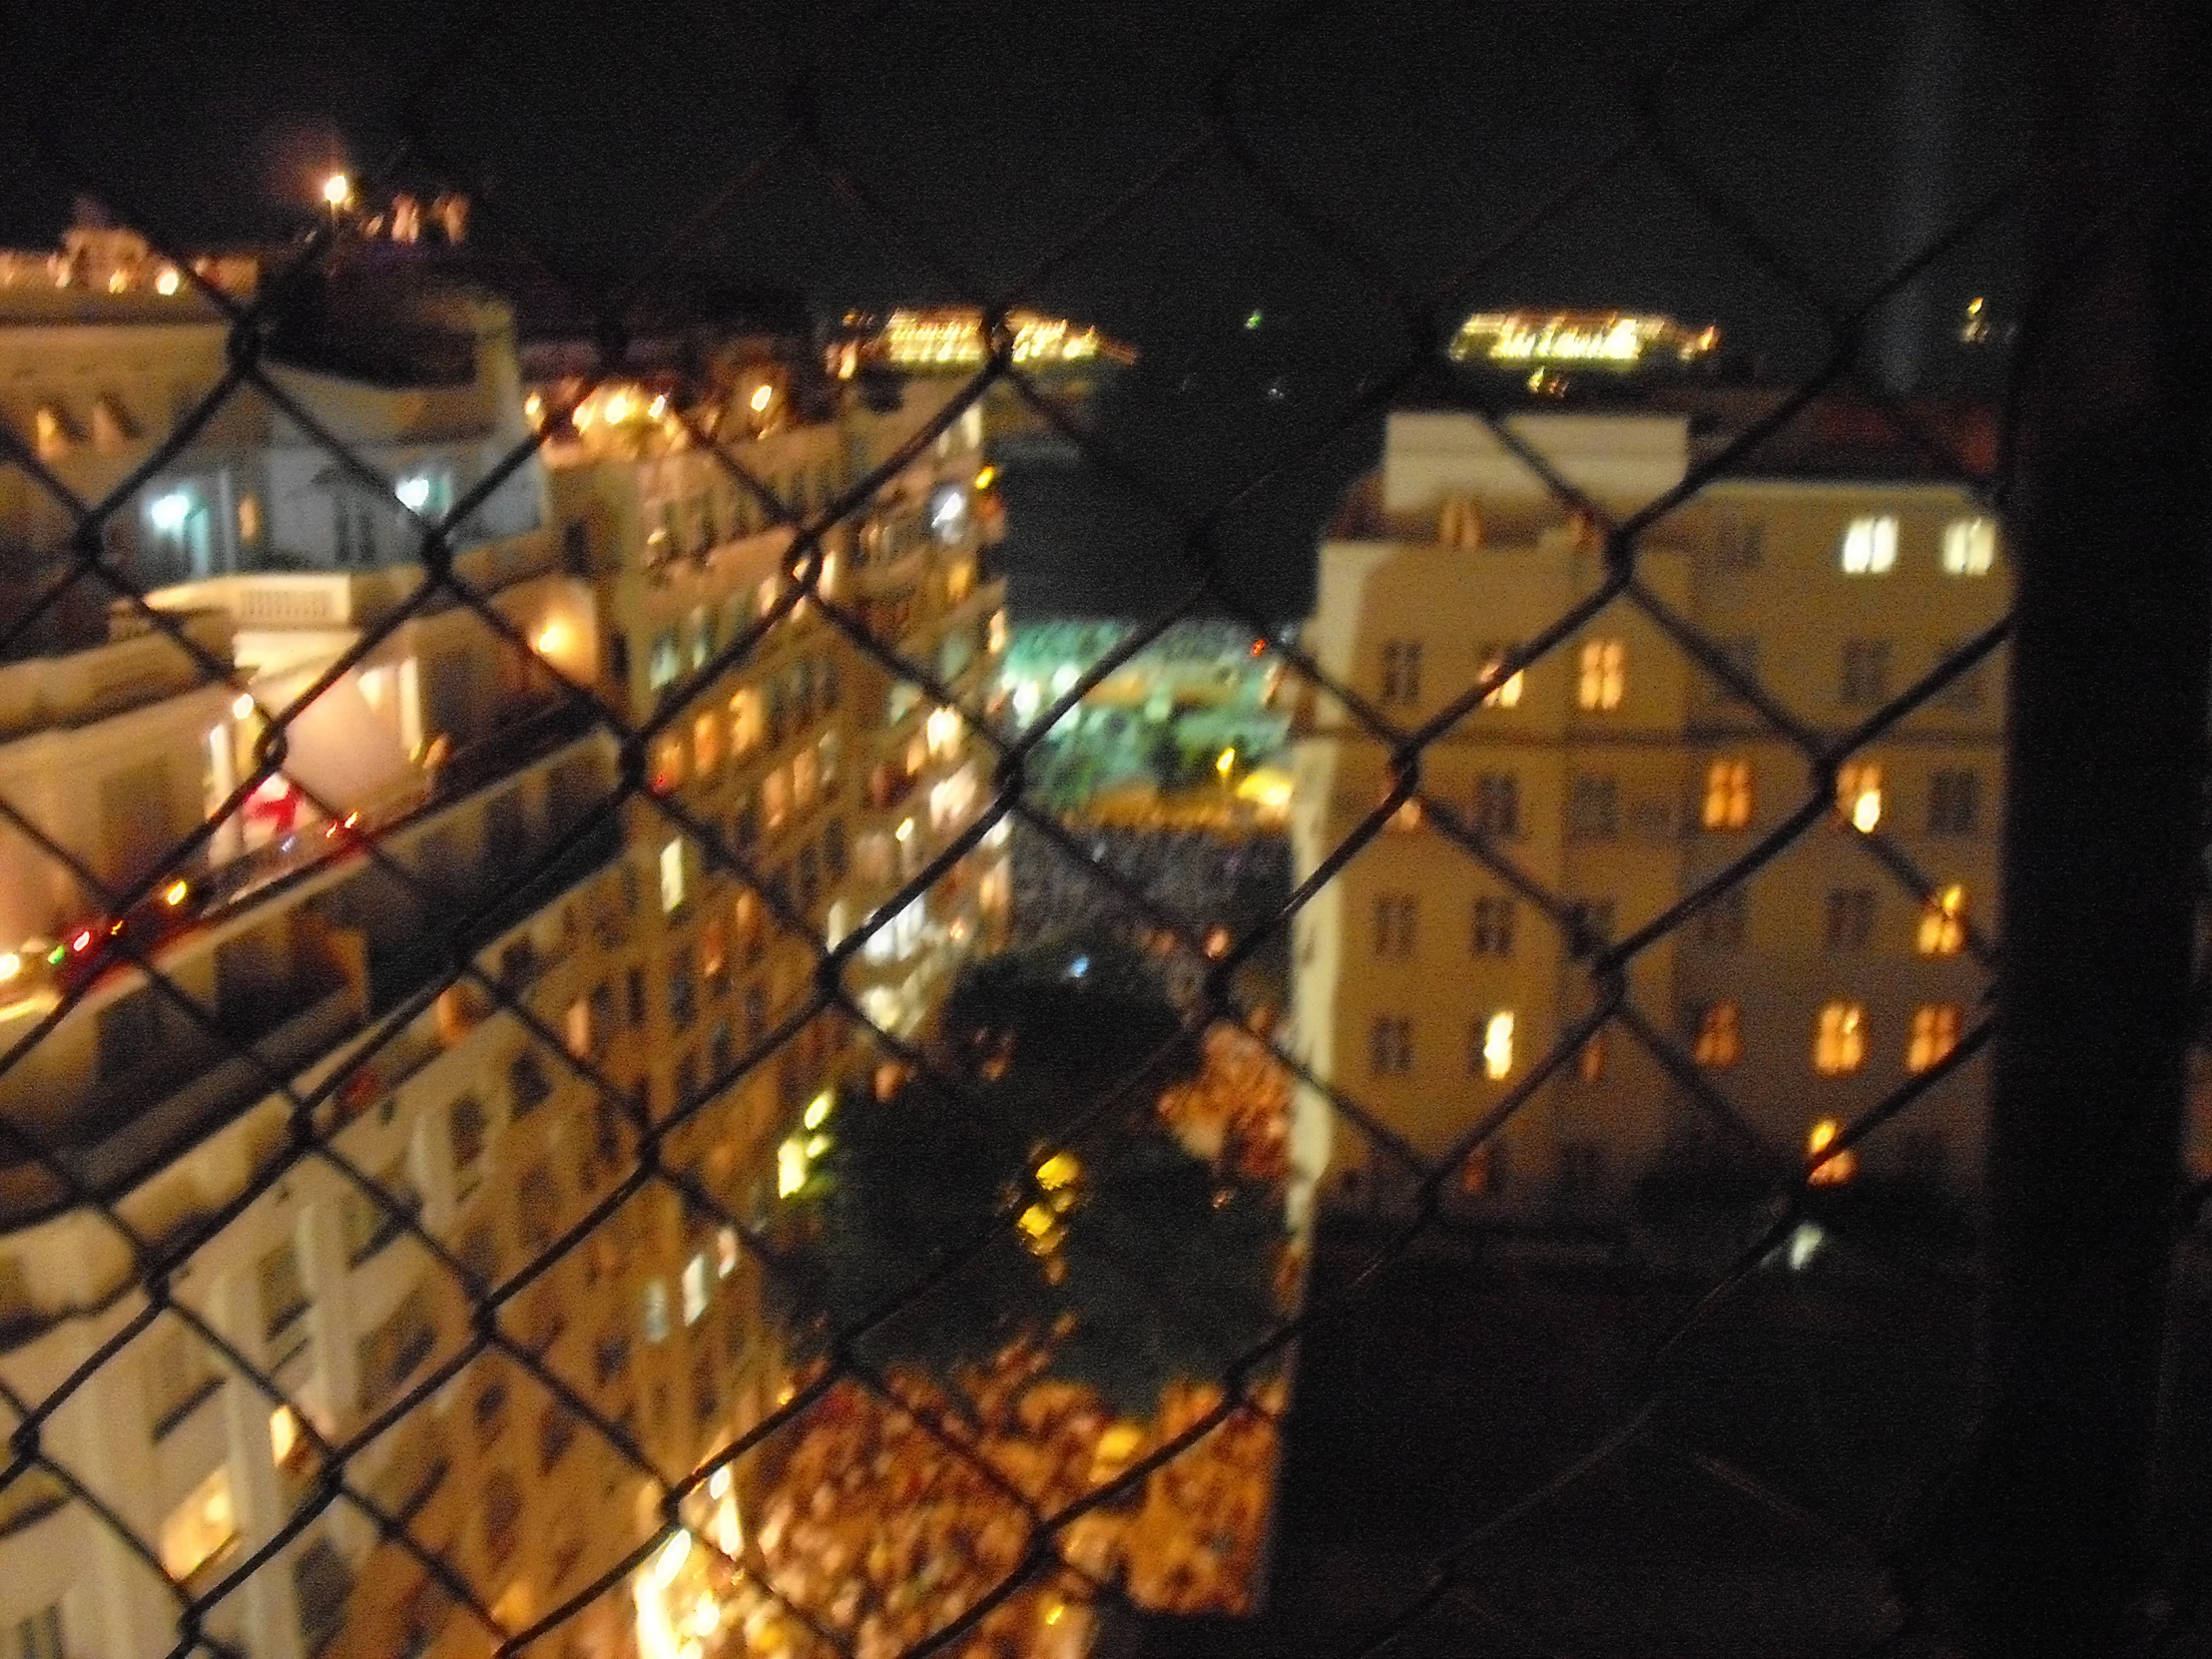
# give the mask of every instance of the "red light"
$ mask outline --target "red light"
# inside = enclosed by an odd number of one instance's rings
[[[71,950],[78,952],[88,949],[94,937],[90,929],[80,931],[71,941]]]
[[[1264,654],[1265,646],[1263,641],[1255,639],[1252,643],[1249,650],[1251,656],[1257,658]]]

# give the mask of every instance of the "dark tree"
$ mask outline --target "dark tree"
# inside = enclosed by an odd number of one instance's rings
[[[1217,1377],[1280,1319],[1276,1285],[1284,1238],[1280,1191],[1220,1171],[1186,1151],[1161,1124],[1153,1107],[1162,1086],[1192,1071],[1196,1050],[1134,952],[1105,942],[1052,945],[982,964],[949,997],[934,1051],[956,1088],[917,1078],[884,1102],[854,1090],[841,1099],[826,1129],[830,1143],[792,1210],[781,1312],[802,1348],[886,1313],[859,1338],[858,1354],[873,1366],[914,1365],[944,1383],[1016,1341],[1045,1342],[1056,1375],[1097,1386],[1120,1410],[1146,1416],[1171,1379]]]

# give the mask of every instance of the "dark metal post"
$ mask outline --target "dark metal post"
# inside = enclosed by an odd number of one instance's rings
[[[2018,582],[2012,650],[1999,1012],[1987,1172],[1989,1239],[1983,1415],[1975,1458],[1959,1491],[1957,1608],[1976,1655],[2069,1655],[2113,1652],[2148,1563],[2143,1520],[2180,1150],[2183,1068],[2212,617],[2212,203],[2201,100],[2212,78],[2204,0],[2041,0],[2028,39],[2040,103],[2030,220],[2031,309],[2021,342],[2015,487],[2008,528]]]

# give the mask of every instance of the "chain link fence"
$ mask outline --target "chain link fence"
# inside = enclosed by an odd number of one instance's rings
[[[1958,253],[2019,218],[2018,186],[1924,225],[1880,278],[1848,290],[1751,215],[1684,137],[1679,102],[1726,98],[1708,72],[1789,36],[1804,7],[1719,12],[1618,88],[1615,135],[1438,279],[1414,280],[1260,137],[1253,106],[1366,27],[1357,7],[1293,6],[1208,62],[1202,124],[1163,143],[1014,279],[986,282],[870,169],[869,62],[913,45],[900,7],[844,10],[755,87],[759,129],[661,235],[583,273],[541,235],[549,200],[589,214],[661,164],[683,127],[554,95],[553,30],[493,9],[378,57],[395,153],[338,185],[317,228],[239,274],[156,233],[10,277],[34,326],[87,322],[102,303],[191,306],[199,384],[159,413],[81,372],[71,398],[14,392],[0,436],[19,521],[4,633],[26,788],[0,796],[25,947],[7,956],[0,1383],[11,1433],[0,1489],[7,1636],[26,1659],[98,1653],[1060,1654],[1190,1640],[1147,1617],[1303,1609],[1257,1638],[1284,1651],[1649,1651],[1660,1581],[1719,1570],[1677,1532],[1744,1554],[1738,1619],[1676,1597],[1672,1637],[1740,1651],[1945,1650],[1980,1523],[2003,1366],[1969,1436],[1962,1374],[1853,1414],[1854,1370],[1916,1318],[1950,1359],[1975,1272],[1839,1202],[1856,1161],[1901,1143],[1943,1091],[1976,1122],[2006,984],[2044,979],[1883,807],[1871,759],[2006,658],[2009,621],[1994,616],[1902,685],[1872,664],[1847,724],[1796,706],[1659,571],[1705,502],[1846,392],[1887,448],[2036,555],[2063,485],[2017,471],[2055,391],[2020,370],[1994,452],[1870,370],[1869,340]],[[1632,509],[1563,464],[1497,383],[1440,368],[1460,318],[1633,167],[1819,334],[1817,360]],[[1305,276],[1380,307],[1403,345],[1250,471],[1198,454],[1171,486],[1026,355],[1019,320],[1201,178],[1270,216]],[[1327,626],[1284,631],[1237,535],[1268,500],[1413,405],[1469,418],[1588,578],[1437,702]],[[1298,710],[1303,754],[1339,757],[1273,895],[1232,906],[1043,802],[1032,781],[1054,733],[1179,622],[1239,623]],[[1659,902],[1613,914],[1527,855],[1516,822],[1451,760],[1522,676],[1605,677],[1587,648],[1627,633],[1727,720],[1727,756],[1757,748],[1761,810],[1718,804],[1714,844]],[[1755,880],[1845,847],[1955,980],[1903,1072],[1805,1143],[1731,1083],[1748,984],[1686,1009],[1655,966]],[[1322,902],[1414,843],[1506,898],[1563,965],[1557,1029],[1482,1026],[1484,1080],[1426,1141],[1388,1104],[1390,1052],[1319,1062],[1298,939]],[[972,414],[1022,421],[1167,526],[1177,566],[1147,614],[1025,715],[993,683],[1003,633]],[[1395,1481],[1434,1428],[1485,1430],[1331,1350],[1435,1326],[1462,1346],[1421,1362],[1507,1389],[1496,1356],[1553,1350],[1547,1386],[1607,1379],[1467,1506],[1405,1497],[1437,1522],[1392,1565],[1333,1578],[1269,1539],[1279,1500],[1388,1521],[1389,1482],[1283,1449],[1298,1388],[1373,1390],[1407,1413],[1361,1439]],[[976,321],[972,366],[895,389],[865,364],[651,353],[688,323],[651,310],[742,235],[774,237],[796,192]],[[1573,1231],[1497,1201],[1515,1127],[1608,1066],[1642,1078],[1728,1199],[1670,1271],[1526,1268]],[[134,227],[171,222],[124,184],[142,129],[90,127],[69,101],[135,66],[130,8],[38,48],[17,151],[27,178],[99,196]],[[485,390],[504,314],[431,285],[404,311],[350,310],[440,224],[459,272],[568,318],[550,374]],[[302,494],[338,525],[326,567],[225,575],[206,542],[272,551]],[[2061,274],[2130,241],[2166,200],[2144,184],[2041,245]],[[214,457],[278,443],[312,464],[248,501],[177,484]],[[1766,1468],[1738,1364],[1812,1401]],[[1838,999],[1810,1044],[1820,1071],[1861,1071],[1866,1010]],[[1394,505],[1353,499],[1344,538],[1450,544]],[[2158,658],[2195,674],[2176,718],[2202,748],[2202,617]],[[2169,939],[2145,935],[2136,986],[2163,1008],[2184,992]],[[2178,1578],[2145,1615],[2145,1644],[2201,1641]],[[1993,1194],[1994,1276],[2018,1259],[2024,1183]],[[2026,305],[2021,361],[2084,301],[2040,291]],[[1791,1273],[1823,1238],[1861,1268],[1841,1290]],[[2030,24],[1977,12],[1969,26],[2031,58]],[[424,468],[459,433],[476,446],[462,481]],[[2168,1388],[2186,1401],[2196,1345],[2176,1339]],[[108,761],[176,753],[193,780]],[[2121,1152],[2072,1144],[2094,1184]],[[1600,1298],[1602,1331],[1547,1314]],[[1641,1252],[1666,1230],[1591,1234]],[[1332,922],[1352,954],[1370,915]]]

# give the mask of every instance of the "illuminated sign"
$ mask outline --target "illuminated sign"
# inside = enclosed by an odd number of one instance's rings
[[[1487,362],[1503,366],[1568,365],[1624,372],[1658,361],[1690,363],[1713,352],[1720,338],[1717,326],[1694,330],[1664,315],[1615,312],[1515,311],[1474,313],[1461,324],[1448,349],[1451,360],[1463,363]]]

